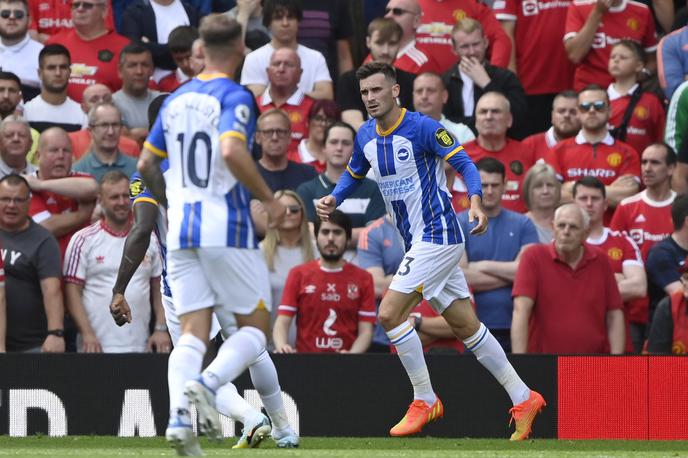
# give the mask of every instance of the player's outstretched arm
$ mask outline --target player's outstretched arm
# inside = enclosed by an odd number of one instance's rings
[[[470,199],[470,207],[468,215],[468,220],[470,225],[477,219],[476,226],[469,232],[474,235],[480,235],[486,232],[488,225],[488,218],[482,206],[481,196],[473,194]]]
[[[144,258],[150,242],[150,238],[158,213],[158,208],[155,204],[147,202],[137,202],[134,206],[135,222],[126,239],[116,281],[113,290],[113,294],[110,305],[110,312],[118,327],[131,322],[132,317],[130,308],[124,296],[125,291],[135,272]]]
[[[258,171],[254,161],[249,154],[244,140],[232,136],[222,139],[221,147],[222,155],[229,169],[232,173],[249,191],[256,198],[261,201],[268,214],[268,227],[273,228],[279,226],[283,220],[286,213],[286,208],[274,197],[272,192]]]
[[[163,174],[160,168],[160,164],[163,158],[160,156],[155,154],[145,146],[141,154],[137,165],[137,169],[143,178],[146,186],[158,203],[164,206],[167,204],[165,192],[165,182]]]
[[[316,204],[316,213],[319,218],[323,221],[328,221],[330,214],[335,210],[336,206],[336,201],[335,197],[331,195],[328,195],[321,198]]]

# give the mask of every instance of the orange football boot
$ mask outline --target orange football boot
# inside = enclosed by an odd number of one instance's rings
[[[516,425],[515,431],[510,438],[511,441],[520,441],[528,438],[531,432],[533,422],[536,416],[546,405],[544,398],[537,392],[532,389],[528,400],[514,406],[509,412],[511,416],[509,427],[513,421]]]
[[[422,430],[423,426],[430,422],[443,417],[444,409],[441,401],[438,396],[435,402],[432,406],[421,400],[414,400],[410,405],[405,416],[390,431],[390,435],[397,437],[406,436],[418,433]]]

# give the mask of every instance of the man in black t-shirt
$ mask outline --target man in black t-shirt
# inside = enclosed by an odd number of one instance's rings
[[[401,27],[391,18],[377,18],[372,21],[368,27],[366,42],[372,61],[386,63],[392,65],[398,53],[403,32]],[[342,120],[352,126],[357,130],[368,117],[367,112],[361,98],[358,80],[355,75],[355,70],[341,74],[336,89],[336,101],[342,112]],[[413,110],[413,82],[416,75],[397,69],[397,82],[400,87],[398,102],[401,107]]]
[[[11,174],[0,179],[0,239],[6,279],[5,283],[7,320],[6,351],[41,352],[64,352],[65,348],[63,329],[64,311],[60,281],[61,269],[60,253],[57,241],[49,231],[32,221],[28,216],[30,197],[29,185],[21,176]]]
[[[676,198],[672,204],[671,212],[674,230],[671,235],[653,246],[649,252],[646,267],[648,282],[649,309],[650,313],[648,327],[650,327],[656,306],[663,297],[682,290],[680,279],[681,275],[678,269],[682,266],[688,254],[688,210],[688,194]]]

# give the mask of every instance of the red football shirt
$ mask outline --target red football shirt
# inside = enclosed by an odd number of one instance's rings
[[[634,148],[641,155],[643,150],[653,142],[663,142],[666,120],[666,114],[663,104],[655,94],[648,92],[644,92],[636,104],[628,124],[625,142]],[[610,129],[619,126],[623,121],[626,110],[631,99],[631,95],[635,88],[627,95],[621,97],[611,84],[607,90],[611,103],[611,115],[609,122]]]
[[[485,157],[491,157],[500,161],[506,167],[506,177],[507,181],[502,203],[504,208],[522,213],[528,212],[528,210],[522,197],[522,183],[528,170],[535,164],[536,160],[533,150],[522,143],[512,139],[507,139],[505,147],[498,151],[489,151],[481,147],[476,140],[467,143],[463,146],[472,160],[476,162]]]
[[[606,319],[607,312],[611,310],[622,309],[622,302],[610,264],[600,251],[585,244],[583,257],[574,270],[560,259],[554,247],[554,243],[530,245],[521,256],[512,292],[513,297],[524,296],[535,300],[529,323],[528,353],[572,354],[587,353],[609,353],[609,346]]]
[[[554,134],[554,128],[550,127],[547,131],[531,135],[522,140],[522,144],[532,149],[536,160],[543,159],[548,155],[550,150],[558,143]]]
[[[572,87],[574,67],[567,55],[563,45],[564,30],[557,25],[565,23],[570,0],[498,0],[493,3],[493,8],[498,20],[515,21],[515,37],[518,77],[527,94],[538,94],[557,93]]]
[[[640,181],[640,163],[638,153],[630,146],[613,138],[609,133],[603,141],[594,145],[588,142],[580,132],[576,137],[563,140],[550,150],[545,159],[562,177],[564,182],[577,180],[584,176],[590,175],[598,178],[604,185],[610,185],[619,177],[625,175],[632,175]]]
[[[622,200],[615,210],[611,225],[612,230],[626,232],[640,248],[643,261],[647,261],[650,249],[658,242],[669,236],[674,230],[671,214],[671,206],[677,194],[672,190],[669,198],[660,202],[652,200],[647,196],[647,191],[646,190]]]
[[[131,41],[113,31],[92,40],[84,40],[73,30],[67,30],[51,37],[45,44],[62,44],[68,49],[71,55],[71,74],[68,89],[68,96],[80,103],[84,89],[88,86],[98,83],[104,84],[110,88],[113,93],[121,88],[122,82],[118,75],[118,65],[121,49]]]
[[[28,0],[29,5],[30,17],[29,30],[35,30],[39,33],[53,35],[65,30],[73,29],[71,17],[71,0]],[[111,8],[108,8],[105,24],[109,30],[114,30],[114,25]]]
[[[52,216],[64,213],[75,212],[78,208],[79,202],[75,199],[51,192],[33,192],[30,204],[29,214],[35,222],[39,224]],[[72,235],[79,230],[87,226],[91,223],[87,221],[81,226],[76,228],[72,231],[58,238],[62,258],[63,258]],[[85,179],[94,179],[91,175],[78,172],[70,172],[69,177],[81,177]]]
[[[333,271],[323,269],[317,259],[291,269],[287,278],[278,315],[296,316],[297,337],[296,348],[298,352],[336,352],[343,349],[349,350],[358,335],[358,323],[362,321],[376,323],[375,291],[371,274],[364,270],[350,263],[345,263],[342,268]]]
[[[623,273],[623,267],[633,265],[643,267],[643,263],[638,247],[630,238],[618,231],[612,231],[605,227],[602,236],[598,239],[587,238],[587,243],[599,249],[606,255],[614,273]],[[628,353],[633,352],[632,342],[630,336],[630,331],[629,322],[646,323],[648,314],[648,298],[644,297],[629,301],[624,302],[624,308],[626,328],[626,349]]]
[[[576,68],[574,78],[574,89],[579,91],[589,84],[597,84],[605,88],[612,82],[612,78],[608,71],[608,63],[612,47],[622,39],[629,39],[637,42],[648,52],[655,52],[657,41],[654,20],[651,12],[646,5],[630,0],[623,0],[620,5],[609,9],[604,15],[594,35],[592,46],[584,59]],[[575,0],[568,8],[566,19],[564,41],[573,37],[582,29],[591,11],[596,5],[596,0]]]
[[[291,140],[288,151],[288,159],[301,164],[301,157],[298,151],[298,147],[302,139],[308,137],[308,114],[315,100],[298,89],[285,103],[278,107],[273,102],[270,95],[269,90],[264,91],[262,95],[258,97],[257,102],[261,113],[274,108],[279,108],[287,113],[291,122]]]
[[[492,11],[485,5],[475,0],[419,0],[418,3],[423,12],[420,26],[416,31],[416,42],[438,63],[439,73],[443,73],[456,63],[458,59],[454,53],[451,41],[451,31],[456,21],[468,17],[480,21],[489,44],[488,54],[492,65],[506,68],[509,63],[512,45],[510,38],[506,34]]]

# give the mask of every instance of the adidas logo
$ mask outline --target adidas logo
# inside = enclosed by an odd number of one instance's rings
[[[639,223],[641,223],[646,222],[646,218],[642,214],[637,217],[636,218],[634,222]]]

